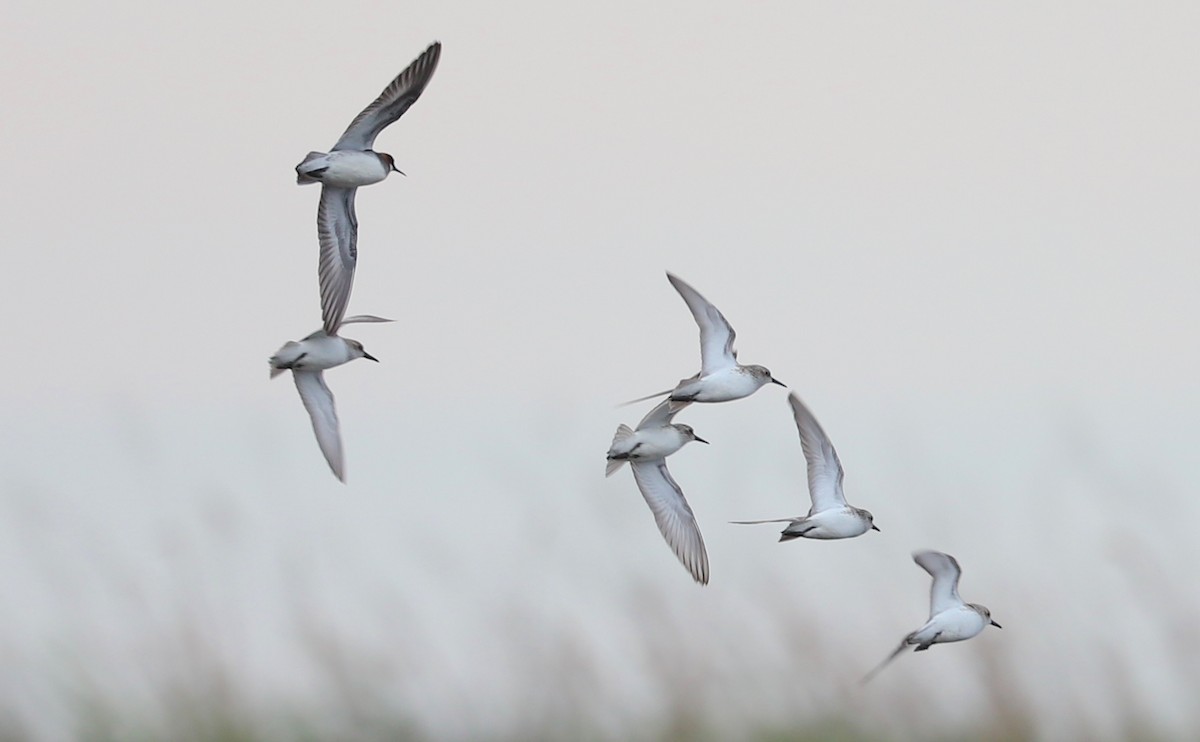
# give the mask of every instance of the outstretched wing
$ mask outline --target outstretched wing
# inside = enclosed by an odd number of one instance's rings
[[[860,683],[865,685],[869,681],[900,654],[904,652],[908,646],[908,637],[902,640],[897,648],[877,666],[863,677]]]
[[[935,551],[923,551],[913,553],[913,560],[933,577],[931,589],[930,606],[930,617],[948,609],[958,607],[964,604],[957,591],[957,587],[961,572],[960,566],[951,555]]]
[[[343,318],[340,323],[339,327],[356,323],[385,323],[394,322],[394,320],[371,315],[354,315],[354,316]],[[302,339],[307,340],[313,339],[319,336],[323,337],[328,336],[323,326]]]
[[[380,317],[372,315],[355,315],[353,316],[344,318],[341,322],[343,326],[348,324],[359,323],[383,323],[394,322],[395,320]]]
[[[338,422],[333,396],[323,379],[322,371],[293,371],[294,381],[303,403],[310,416],[316,439],[332,471],[338,479],[344,481],[343,454]]]
[[[667,543],[698,583],[707,584],[709,577],[709,566],[704,542],[693,513],[678,484],[674,481],[666,467],[665,458],[650,461],[630,462],[634,477],[642,494],[654,515],[657,524]]]
[[[636,430],[668,426],[677,413],[691,404],[691,402],[683,401],[674,401],[667,399],[654,407],[638,424]]]
[[[844,473],[840,460],[832,444],[812,413],[793,391],[788,397],[800,438],[807,464],[808,486],[812,504],[810,515],[825,510],[846,506],[842,484]]]
[[[737,366],[736,353],[733,348],[735,332],[720,311],[688,284],[674,275],[668,272],[668,279],[687,304],[700,330],[702,365],[701,375],[706,376],[714,372]]]
[[[436,69],[441,49],[441,42],[435,42],[392,81],[377,98],[354,119],[331,150],[370,150],[380,131],[400,118],[419,97]]]
[[[324,332],[331,336],[337,334],[349,301],[357,259],[357,223],[354,204],[356,188],[337,188],[323,184],[318,209],[319,264],[318,269],[323,325]]]

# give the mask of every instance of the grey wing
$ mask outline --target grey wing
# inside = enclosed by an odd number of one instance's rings
[[[318,208],[319,268],[319,280],[323,326],[327,335],[336,335],[348,305],[355,271],[357,255],[357,223],[354,204],[356,189],[338,188],[323,185]]]
[[[439,60],[441,48],[440,42],[434,42],[387,86],[380,95],[355,118],[331,150],[370,150],[380,131],[400,118],[419,97],[436,69]]]
[[[807,464],[808,484],[812,505],[810,514],[847,505],[843,491],[844,471],[833,445],[811,412],[793,392],[788,397],[800,438]]]
[[[383,323],[394,322],[395,320],[380,317],[372,315],[355,315],[350,317],[346,317],[341,320],[341,325],[344,325],[356,323]]]
[[[640,430],[657,427],[664,427],[670,424],[677,413],[692,403],[687,401],[674,401],[667,399],[656,406],[639,422],[636,429]]]
[[[698,583],[707,584],[709,577],[709,566],[704,542],[693,513],[685,499],[679,485],[674,481],[666,467],[665,458],[652,461],[630,462],[634,477],[643,496],[653,513],[660,531],[678,558]]]
[[[923,551],[913,553],[913,560],[933,577],[930,599],[930,617],[948,609],[958,607],[964,604],[957,591],[957,586],[961,573],[961,569],[955,558],[947,554],[935,551]]]
[[[394,320],[371,315],[357,315],[349,317],[343,318],[340,323],[339,327],[349,324],[360,323],[383,323],[394,322]],[[319,336],[328,336],[324,328],[320,328],[302,339],[307,340],[313,339]]]
[[[706,376],[716,371],[737,366],[736,354],[733,347],[736,335],[733,329],[718,309],[684,281],[668,272],[668,279],[687,304],[700,330],[702,365],[701,375]]]
[[[343,454],[338,422],[333,396],[326,384],[320,371],[297,371],[293,373],[295,384],[305,407],[309,414],[317,441],[332,471],[339,480],[344,481]]]
[[[871,671],[867,675],[863,677],[859,684],[865,684],[869,681],[900,654],[904,652],[909,645],[907,636],[893,652]]]

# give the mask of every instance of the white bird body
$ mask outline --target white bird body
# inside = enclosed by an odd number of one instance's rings
[[[391,82],[375,100],[358,114],[328,153],[312,151],[295,167],[298,184],[322,182],[322,190],[317,212],[318,234],[320,250],[318,270],[324,330],[330,335],[334,335],[348,306],[356,266],[358,225],[355,208],[356,188],[381,182],[393,171],[399,172],[391,155],[373,151],[374,141],[382,130],[399,119],[420,96],[436,69],[440,56],[441,45],[435,41]]]
[[[942,611],[934,615],[921,627],[906,637],[905,645],[927,646],[932,644],[962,641],[977,636],[991,621],[973,605],[963,604]]]
[[[269,359],[270,375],[272,379],[286,370],[292,371],[295,385],[311,421],[321,451],[334,474],[341,482],[345,479],[343,454],[339,425],[333,396],[323,378],[323,371],[359,358],[378,361],[367,353],[360,342],[340,337],[320,329],[301,340],[287,342]],[[340,324],[390,322],[393,321],[369,315],[358,315],[342,319]]]
[[[870,530],[878,530],[869,511],[849,505],[846,501],[843,489],[844,470],[833,445],[811,412],[794,393],[790,393],[788,399],[798,431],[806,461],[811,506],[807,515],[799,517],[750,521],[734,521],[738,524],[788,523],[781,533],[780,542],[800,538],[830,540],[856,537]]]
[[[717,403],[739,399],[750,395],[768,383],[786,386],[771,376],[770,370],[758,365],[742,365],[737,362],[737,354],[733,347],[736,333],[719,310],[682,279],[668,272],[667,278],[684,300],[700,330],[701,358],[701,371],[693,376],[679,381],[675,388],[630,401],[637,402],[667,394],[672,401],[685,402]]]
[[[353,188],[373,184],[384,180],[394,168],[392,157],[369,150],[336,150],[330,153],[312,152],[296,167],[298,184],[322,183],[327,186],[338,188]]]
[[[361,352],[361,345],[356,349],[350,340],[337,336],[328,336],[321,330],[300,341],[288,341],[271,357],[270,362],[273,377],[286,370],[299,371],[320,371],[338,366],[363,356]]]
[[[934,644],[963,641],[980,634],[987,625],[1003,628],[991,618],[990,610],[982,605],[964,602],[958,594],[957,586],[962,571],[953,556],[932,550],[913,553],[913,561],[933,577],[930,594],[930,616],[926,623],[903,638],[897,648],[882,663],[862,679],[864,684],[910,646],[915,646],[915,651],[924,651]]]
[[[653,514],[660,532],[677,557],[698,583],[708,584],[709,566],[704,542],[694,515],[681,490],[666,467],[665,459],[691,441],[707,442],[697,436],[690,426],[672,423],[673,416],[689,404],[664,400],[647,414],[634,430],[623,424],[619,426],[606,457],[606,476],[610,476],[628,461],[640,491]]]
[[[832,540],[856,537],[870,530],[880,530],[873,525],[871,515],[863,510],[848,505],[840,508],[821,511],[790,520],[790,524],[782,531],[780,541],[785,541],[800,537],[821,540]]]
[[[746,366],[737,365],[716,370],[709,374],[681,380],[670,393],[670,398],[675,401],[690,401],[704,403],[713,403],[736,400],[749,396],[766,384],[774,382],[769,372],[761,366]]]
[[[645,459],[664,458],[676,452],[695,438],[673,425],[668,425],[660,427],[641,428],[626,436],[616,435],[607,454],[607,460],[617,463],[617,468],[626,461]]]

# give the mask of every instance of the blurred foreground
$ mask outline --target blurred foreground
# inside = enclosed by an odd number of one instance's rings
[[[777,528],[728,526],[728,519],[788,516],[806,510],[801,452],[781,394],[705,410],[689,419],[713,446],[679,453],[671,464],[703,527],[713,567],[712,585],[698,588],[670,554],[627,472],[605,481],[602,456],[615,421],[641,412],[597,407],[519,417],[501,434],[484,426],[452,427],[460,451],[444,450],[449,429],[472,409],[409,410],[401,427],[347,390],[342,404],[350,473],[344,488],[326,470],[298,404],[241,411],[239,419],[132,408],[28,414],[9,436],[0,504],[0,740],[819,739],[1194,739],[1200,735],[1200,598],[1184,566],[1198,564],[1196,478],[1184,465],[1198,442],[1185,404],[1110,405],[1097,415],[1078,405],[976,403],[857,405],[846,399],[811,399],[846,464],[849,499],[872,510],[883,532],[845,542],[776,544]],[[953,552],[963,565],[962,596],[989,606],[1006,629],[898,660],[865,688],[857,680],[927,616],[928,579],[908,558],[913,548]]]

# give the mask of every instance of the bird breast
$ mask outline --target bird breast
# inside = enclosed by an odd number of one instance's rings
[[[637,431],[635,435],[637,447],[632,453],[634,457],[644,459],[662,458],[671,455],[677,451],[687,442],[683,434],[672,426],[664,426]]]
[[[322,370],[334,367],[348,362],[352,358],[349,347],[341,337],[330,337],[322,334],[297,343],[296,347],[289,349],[289,354],[293,357],[296,369],[303,370]]]
[[[389,170],[375,152],[367,151],[346,150],[333,152],[326,155],[324,165],[327,169],[320,175],[320,181],[327,185],[342,188],[354,188],[380,182],[388,176]]]
[[[764,385],[765,381],[757,378],[742,367],[734,367],[710,374],[688,385],[697,392],[693,401],[702,402],[713,402],[730,401],[748,396]]]
[[[817,526],[804,535],[809,538],[832,539],[851,538],[862,534],[870,529],[870,523],[864,518],[848,507],[819,511],[808,516],[805,521]]]
[[[931,626],[935,632],[939,632],[937,642],[950,642],[961,641],[972,638],[981,632],[987,623],[982,616],[970,608],[964,605],[948,609],[936,615],[930,622]]]

